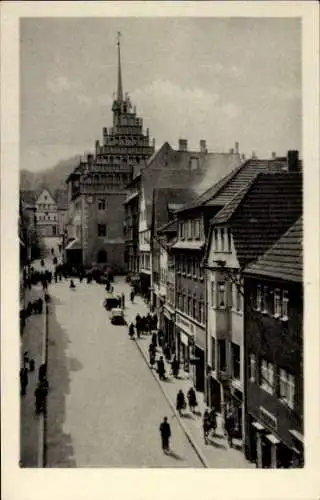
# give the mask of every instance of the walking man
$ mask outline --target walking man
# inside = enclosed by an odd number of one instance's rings
[[[169,442],[171,435],[171,429],[166,417],[165,416],[162,423],[161,423],[159,428],[161,436],[162,449],[166,454],[169,450]]]

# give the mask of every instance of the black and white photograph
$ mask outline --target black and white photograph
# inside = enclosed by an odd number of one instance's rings
[[[306,190],[306,172],[312,170],[304,136],[304,100],[303,19],[297,15],[269,16],[240,15],[220,16],[172,14],[168,5],[161,15],[76,15],[25,15],[18,19],[18,130],[15,246],[18,257],[15,275],[10,272],[19,296],[11,335],[16,337],[17,385],[12,387],[18,404],[18,454],[15,465],[21,472],[26,469],[232,469],[254,476],[261,469],[292,469],[303,471],[306,466],[306,404],[305,359],[306,310],[305,243],[306,207],[311,207]]]

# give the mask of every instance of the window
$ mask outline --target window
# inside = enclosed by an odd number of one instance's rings
[[[199,220],[195,220],[195,235],[194,235],[196,239],[200,239],[200,222]]]
[[[217,252],[219,251],[218,244],[218,231],[216,228],[214,231],[215,250]]]
[[[227,251],[230,252],[231,252],[231,229],[228,228],[227,231]]]
[[[204,276],[203,267],[201,263],[199,265],[199,276],[201,280],[205,277]]]
[[[45,218],[49,219],[48,218],[48,212],[45,213]]]
[[[282,318],[283,320],[287,320],[288,318],[288,303],[289,299],[288,296],[288,292],[287,290],[283,290],[282,295]]]
[[[184,293],[183,295],[183,313],[184,311],[187,315],[187,297]]]
[[[211,283],[211,307],[215,308],[214,307],[216,306],[215,295],[215,283],[213,280]]]
[[[185,239],[185,224],[183,223],[181,223],[181,239]]]
[[[221,252],[224,252],[225,250],[225,232],[224,228],[222,228],[220,233],[221,237]]]
[[[261,285],[257,285],[257,289],[256,304],[256,308],[259,312],[261,310],[262,300],[262,298]]]
[[[293,409],[294,407],[294,403],[295,383],[294,376],[290,374],[283,369],[280,369],[279,376],[279,396],[283,401],[287,403],[290,408]]]
[[[205,320],[204,313],[204,302],[202,301],[200,302],[199,303],[199,317],[200,315],[199,319],[200,323],[204,324]]]
[[[104,211],[106,207],[105,202],[105,200],[103,199],[99,200],[98,201],[98,210]]]
[[[97,233],[98,231],[98,237],[105,237],[106,235],[106,225],[104,224],[98,224],[98,228]]]
[[[226,293],[225,282],[218,282],[218,306],[222,308],[225,308],[226,306]]]
[[[272,394],[274,389],[274,368],[273,364],[269,362],[264,359],[262,359],[260,363],[260,387],[270,394]]]
[[[187,273],[190,277],[191,276],[192,268],[191,270],[192,264],[191,266],[192,262],[192,258],[191,257],[187,257]]]
[[[195,297],[194,296],[192,303],[192,314],[193,318],[197,318],[196,317],[197,301]]]
[[[226,341],[223,339],[219,339],[218,342],[218,356],[219,370],[222,371],[226,371]]]
[[[189,295],[188,300],[188,315],[191,316],[192,316],[192,299]]]
[[[232,375],[234,379],[240,380],[240,346],[234,343],[231,343],[232,363]]]
[[[52,226],[52,235],[55,236],[57,235],[57,227],[56,226]]]
[[[249,380],[252,382],[256,381],[255,380],[256,363],[256,359],[255,354],[251,353],[249,355]]]
[[[261,311],[265,313],[267,313],[267,309],[268,293],[268,288],[267,286],[263,286],[263,291],[261,299]]]
[[[183,256],[181,257],[182,265],[182,273],[185,274],[186,272],[186,260],[185,256]]]
[[[192,220],[188,220],[187,223],[187,237],[188,239],[192,239]]]
[[[280,290],[278,289],[276,289],[274,293],[274,316],[277,318],[281,316],[281,303]]]

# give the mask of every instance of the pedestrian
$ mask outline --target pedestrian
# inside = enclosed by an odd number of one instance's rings
[[[217,416],[215,408],[213,407],[210,412],[210,427],[212,430],[213,431],[213,435],[215,435],[217,426]]]
[[[154,333],[152,335],[152,343],[156,349],[157,346],[157,335],[158,334]]]
[[[195,391],[193,387],[191,387],[188,392],[187,395],[188,402],[190,410],[193,414],[195,411],[195,407],[196,407],[198,403],[197,402],[196,395]]]
[[[133,288],[130,293],[130,299],[132,304],[133,304],[135,295]]]
[[[122,309],[125,309],[125,296],[123,292],[121,294],[121,305]]]
[[[167,361],[169,362],[171,357],[171,351],[169,346],[168,343],[166,343],[163,349],[163,352]]]
[[[134,336],[134,324],[131,322],[129,326],[129,335],[132,340]]]
[[[163,331],[160,329],[159,328],[158,335],[158,343],[159,347],[162,347],[163,346],[163,342],[164,336]]]
[[[20,393],[21,395],[25,395],[26,394],[26,390],[28,383],[28,372],[27,368],[23,367],[20,370]]]
[[[203,431],[204,441],[207,446],[208,443],[208,437],[210,429],[210,416],[209,411],[207,408],[204,412],[202,421]]]
[[[165,453],[169,451],[169,442],[171,435],[171,429],[167,417],[164,417],[163,422],[161,423],[159,428],[161,437],[162,449]]]
[[[28,351],[25,351],[23,355],[23,368],[26,368],[27,370],[27,366],[29,365],[29,358]]]
[[[175,354],[171,364],[172,375],[176,378],[178,378],[179,370],[179,362],[176,357],[176,355]]]
[[[158,367],[157,365],[159,378],[161,380],[165,380],[165,367],[162,355],[158,361]]]
[[[182,409],[183,411],[186,407],[186,403],[184,394],[182,390],[180,389],[177,395],[176,404],[176,408],[179,413],[180,416],[182,416]]]
[[[70,283],[70,289],[75,289],[76,288],[73,280],[71,278]]]
[[[32,357],[29,361],[29,370],[30,372],[34,372],[35,370],[35,361]]]
[[[153,318],[153,324],[152,326],[153,330],[157,330],[157,326],[158,322],[157,314],[155,313],[154,313]]]
[[[234,418],[231,410],[229,410],[226,417],[225,422],[225,429],[227,436],[228,443],[230,447],[233,447],[233,443],[234,423]]]
[[[156,355],[156,351],[153,344],[151,343],[150,342],[149,349],[149,360],[152,368],[155,363]]]

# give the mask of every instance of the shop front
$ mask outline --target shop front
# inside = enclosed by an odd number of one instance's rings
[[[194,380],[194,371],[193,366],[190,362],[194,357],[194,325],[189,321],[178,313],[176,313],[176,337],[177,347],[176,351],[178,355],[178,358],[183,369],[187,372],[191,374]]]
[[[176,355],[176,346],[174,330],[174,311],[164,304],[161,310],[160,321],[160,325],[163,324],[160,327],[164,333],[165,342],[169,345],[171,353]]]

